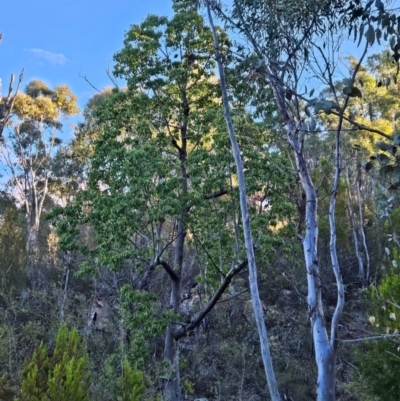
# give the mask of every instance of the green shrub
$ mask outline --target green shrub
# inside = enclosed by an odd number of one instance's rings
[[[128,362],[127,358],[124,358],[123,367],[123,371],[122,375],[119,379],[119,383],[121,392],[121,396],[118,396],[118,401],[141,401],[145,395],[146,389],[142,372],[132,368]]]
[[[86,357],[81,339],[76,330],[69,331],[64,324],[58,331],[54,352],[51,356],[48,349],[42,342],[34,353],[30,361],[27,362],[22,372],[21,395],[19,401],[89,401],[88,393],[90,385],[90,379],[87,356]]]
[[[389,251],[387,250],[390,262],[390,266],[384,275],[379,285],[371,289],[372,311],[369,320],[373,328],[376,333],[382,335],[382,337],[372,342],[367,342],[363,351],[359,353],[359,366],[361,377],[360,381],[367,394],[367,399],[374,400],[396,401],[400,400],[400,338],[396,336],[400,329],[400,259],[396,250],[391,256]]]

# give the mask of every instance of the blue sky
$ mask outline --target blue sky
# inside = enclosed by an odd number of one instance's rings
[[[78,0],[2,0],[1,5],[2,20],[0,24],[0,32],[4,35],[0,47],[0,77],[3,82],[3,95],[6,93],[11,73],[18,75],[23,67],[25,71],[23,86],[33,79],[40,79],[52,87],[66,83],[78,97],[81,109],[95,92],[79,75],[84,75],[99,89],[112,84],[104,71],[108,66],[112,66],[112,58],[114,53],[122,48],[124,34],[131,24],[139,23],[149,14],[172,15],[171,0]],[[66,137],[71,138],[72,132],[65,132]]]
[[[6,93],[11,72],[17,75],[25,68],[24,86],[32,79],[43,80],[50,88],[62,84],[67,84],[78,98],[80,107],[83,108],[89,98],[97,92],[80,76],[86,76],[97,88],[101,89],[112,84],[105,71],[108,66],[112,70],[112,55],[123,47],[124,32],[133,24],[139,23],[149,14],[172,15],[171,0],[14,0],[2,0],[0,9],[3,17],[0,26],[0,32],[4,35],[0,47],[0,77],[3,82],[3,95]],[[71,139],[74,132],[67,125],[64,130],[64,139]],[[351,44],[345,53],[357,55],[360,50]],[[398,5],[400,0],[395,0],[393,4]]]

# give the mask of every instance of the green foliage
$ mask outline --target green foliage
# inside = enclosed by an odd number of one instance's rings
[[[344,22],[349,30],[349,35],[354,34],[354,42],[358,41],[358,47],[364,38],[371,47],[376,42],[380,45],[382,40],[389,43],[390,48],[393,52],[392,57],[397,64],[400,58],[399,50],[400,42],[397,33],[400,26],[400,21],[397,13],[397,9],[390,9],[388,4],[380,0],[370,0],[366,2],[359,0],[350,0],[348,7],[342,7],[341,14],[345,15]]]
[[[24,221],[24,217],[20,211],[13,205],[12,201],[5,198],[2,203],[4,202],[4,209],[0,212],[1,216],[0,229],[0,257],[2,261],[0,270],[1,272],[0,287],[2,291],[7,292],[12,289],[15,285],[23,284],[25,276],[24,268],[26,259],[25,245],[26,235],[23,225]]]
[[[127,80],[128,90],[110,92],[95,103],[90,115],[98,129],[90,163],[88,190],[78,195],[74,205],[70,205],[59,214],[59,232],[63,249],[80,249],[98,262],[114,269],[131,259],[139,270],[158,257],[157,252],[170,243],[174,221],[185,209],[185,225],[204,260],[226,260],[220,271],[230,269],[232,258],[237,259],[244,250],[232,227],[239,214],[233,160],[220,107],[219,86],[214,71],[212,34],[193,8],[178,13],[170,20],[163,17],[150,16],[141,25],[133,25],[126,35],[125,47],[115,55],[115,74]],[[273,204],[273,211],[259,220],[259,241],[266,243],[269,237],[265,235],[270,220],[286,218],[290,207],[284,196],[284,188],[291,183],[279,165],[285,164],[281,154],[260,150],[270,139],[262,124],[257,124],[244,107],[238,104],[234,111],[234,118],[246,165],[249,193],[261,191]],[[80,227],[90,227],[97,246],[83,242]],[[224,33],[220,32],[224,50],[228,51],[229,43]],[[224,190],[227,195],[213,199],[206,196]],[[139,236],[147,237],[146,246],[137,246]],[[266,184],[265,177],[269,177],[270,183]],[[156,227],[162,228],[158,235]],[[211,269],[218,276],[218,270]]]
[[[18,117],[22,119],[30,118],[32,119],[41,120],[49,124],[53,124],[57,121],[61,114],[66,115],[71,115],[76,114],[80,111],[76,104],[77,99],[66,85],[62,85],[51,90],[42,82],[37,80],[33,80],[25,87],[25,93],[18,94],[16,98],[14,110]]]
[[[367,352],[359,352],[359,369],[362,376],[362,380],[361,384],[369,395],[369,400],[376,400],[394,401],[400,399],[400,384],[398,378],[400,371],[400,343],[396,334],[398,334],[400,329],[399,313],[400,307],[400,258],[396,250],[392,255],[387,248],[388,263],[388,267],[378,286],[372,288],[370,293],[372,304],[371,314],[369,320],[376,334],[382,334],[382,338],[373,342],[369,342],[365,345]],[[386,339],[383,333],[389,335]]]
[[[83,344],[76,330],[69,331],[64,324],[60,328],[57,335],[55,347],[51,356],[47,347],[42,343],[34,353],[30,361],[27,362],[22,372],[22,380],[20,401],[64,401],[89,400],[88,391],[90,384],[90,377],[88,369],[88,360],[85,354]]]
[[[143,369],[149,361],[151,351],[150,346],[151,340],[161,336],[172,319],[180,319],[169,310],[162,312],[156,296],[152,293],[141,291],[134,291],[129,285],[125,285],[120,290],[120,298],[123,314],[125,326],[129,333],[129,340],[130,346],[128,352],[131,360],[135,361],[136,366]]]
[[[121,395],[117,397],[117,401],[141,401],[145,395],[145,387],[144,378],[142,373],[136,369],[132,369],[127,359],[128,358],[124,358],[123,365],[123,371],[122,375],[119,379],[119,383],[121,390]]]

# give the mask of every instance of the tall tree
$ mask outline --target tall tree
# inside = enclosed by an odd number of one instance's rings
[[[51,90],[43,83],[39,81],[32,81],[26,87],[24,92],[17,95],[15,99],[13,114],[12,129],[4,138],[1,148],[2,160],[8,168],[11,175],[8,185],[17,191],[18,197],[23,204],[25,209],[27,228],[27,240],[26,249],[29,256],[36,256],[38,249],[38,237],[43,207],[48,191],[54,149],[62,142],[56,135],[62,128],[61,118],[75,114],[80,110],[76,105],[77,99],[67,86],[63,85]]]
[[[239,186],[241,215],[247,256],[249,265],[249,278],[252,300],[260,341],[262,357],[271,397],[272,401],[280,401],[280,396],[272,362],[266,325],[265,324],[262,307],[259,294],[257,278],[257,268],[255,256],[254,243],[250,223],[250,219],[247,202],[247,196],[246,183],[244,173],[244,167],[241,155],[241,151],[239,147],[231,114],[229,103],[226,76],[223,63],[218,35],[212,17],[209,1],[206,4],[210,25],[213,33],[214,41],[215,54],[218,66],[224,109],[224,114],[234,156]]]
[[[170,309],[175,316],[166,331],[164,353],[169,369],[164,396],[169,400],[181,400],[179,357],[179,340],[197,327],[211,310],[237,274],[248,265],[238,231],[242,222],[238,219],[236,177],[234,163],[227,140],[221,113],[219,84],[214,74],[215,68],[212,33],[204,24],[202,18],[193,7],[184,10],[177,7],[175,16],[170,20],[163,17],[150,16],[142,24],[132,26],[127,33],[123,50],[116,54],[115,74],[127,80],[127,89],[115,90],[95,107],[94,115],[100,130],[90,161],[88,188],[77,196],[76,202],[62,211],[59,226],[62,246],[66,249],[75,249],[84,243],[87,253],[99,263],[114,269],[128,262],[133,266],[134,290],[149,292],[152,274],[156,267],[162,267],[167,275],[166,287],[170,287]],[[238,106],[235,110],[235,116],[241,128],[239,132],[244,143],[243,156],[249,166],[249,185],[252,192],[263,191],[267,185],[264,178],[267,170],[286,176],[279,166],[283,158],[272,156],[276,163],[270,163],[264,154],[259,151],[263,131],[245,109]],[[205,260],[205,267],[198,279],[208,286],[209,294],[198,311],[187,322],[184,315],[180,317],[183,286],[195,280],[196,273],[189,267],[194,257],[199,260]],[[271,233],[268,228],[268,214],[264,214],[256,232],[260,249],[259,254],[264,257]],[[93,233],[87,242],[78,234]],[[282,178],[277,185],[287,185]]]
[[[256,80],[262,86],[268,86],[272,89],[275,102],[287,140],[293,152],[298,178],[304,193],[304,228],[299,234],[303,243],[308,289],[309,314],[313,337],[316,362],[318,370],[317,397],[318,401],[335,400],[336,351],[338,346],[339,322],[344,306],[344,288],[336,248],[336,228],[335,211],[341,171],[341,134],[343,121],[350,118],[346,112],[350,98],[362,96],[360,89],[355,86],[355,79],[360,67],[359,61],[343,87],[344,98],[340,99],[334,85],[338,53],[337,30],[353,21],[346,13],[346,1],[324,1],[316,3],[306,1],[278,3],[274,1],[234,1],[231,10],[215,3],[214,9],[234,31],[241,33],[250,42],[251,50],[247,51],[241,42],[236,47],[241,54],[240,62],[248,64],[248,79]],[[322,298],[321,271],[319,266],[318,237],[318,187],[313,181],[305,145],[307,136],[318,133],[317,121],[319,112],[336,115],[335,138],[335,155],[333,166],[335,172],[331,186],[329,213],[331,266],[335,277],[337,292],[337,303],[331,320],[330,331],[326,322]],[[310,99],[314,93],[314,89],[306,96],[300,94],[308,92],[305,83],[309,78],[307,71],[311,71],[313,79],[319,79],[321,84],[330,88],[330,96],[324,97],[322,93],[317,97]],[[368,47],[375,41],[375,30],[372,24],[366,37],[364,57]],[[362,41],[363,32],[358,34]]]

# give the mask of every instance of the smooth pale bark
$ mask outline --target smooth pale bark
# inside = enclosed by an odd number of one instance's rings
[[[37,182],[33,168],[31,166],[29,177],[26,178],[25,186],[28,186],[29,195],[25,198],[25,204],[27,212],[26,216],[28,224],[27,253],[28,257],[35,261],[38,253],[38,241],[41,217],[42,215],[44,202],[48,192],[48,168],[44,174],[43,181],[44,187],[40,192],[37,187]]]
[[[318,373],[317,382],[317,401],[333,401],[335,398],[335,384],[336,362],[335,350],[331,345],[327,329],[323,310],[320,271],[318,261],[318,222],[317,218],[318,202],[318,198],[317,191],[312,181],[305,157],[302,151],[302,146],[297,136],[297,131],[293,122],[289,119],[286,123],[285,128],[288,136],[288,140],[294,152],[299,178],[306,195],[305,230],[303,241],[303,246],[306,268],[308,288],[308,296],[309,316],[311,324],[315,355]]]
[[[365,282],[367,283],[369,279],[370,271],[370,259],[368,246],[367,244],[365,231],[364,226],[364,207],[361,201],[360,189],[361,183],[361,179],[357,180],[356,184],[357,194],[357,200],[359,208],[359,226],[363,245],[364,253],[365,253],[366,265]],[[360,173],[361,175],[361,170]]]
[[[335,380],[336,354],[339,320],[343,311],[344,301],[344,289],[336,253],[336,244],[335,209],[340,173],[340,164],[339,141],[342,121],[350,119],[344,115],[348,99],[339,112],[332,110],[332,114],[339,116],[336,143],[335,178],[332,189],[329,213],[330,223],[330,251],[333,271],[335,276],[337,289],[337,302],[330,329],[329,335],[323,312],[320,272],[318,262],[318,196],[317,191],[312,181],[306,158],[304,154],[304,140],[300,131],[302,118],[300,114],[300,105],[295,91],[290,90],[290,81],[285,81],[289,61],[297,59],[297,51],[301,49],[302,41],[307,37],[307,32],[304,33],[303,39],[299,38],[298,46],[289,56],[284,52],[271,56],[260,46],[256,38],[243,17],[241,4],[239,0],[234,0],[237,16],[240,22],[240,31],[244,33],[262,65],[262,71],[266,80],[273,91],[275,103],[295,159],[298,177],[305,195],[305,223],[304,234],[302,238],[308,287],[308,296],[309,316],[314,344],[315,358],[318,372],[317,385],[317,401],[333,401],[335,397]],[[292,91],[295,108],[289,108],[286,95]],[[354,71],[352,78],[353,83],[368,46]],[[326,62],[326,69],[324,73],[331,74],[329,62],[322,52],[321,56]],[[383,136],[388,137],[385,133],[371,128],[370,132],[376,132]],[[283,63],[282,57],[288,59],[283,68],[276,68]],[[315,21],[310,21],[308,32],[311,32]],[[329,75],[328,79],[332,81],[333,76]],[[327,80],[325,74],[322,79]],[[365,128],[357,124],[360,129]]]
[[[1,149],[4,161],[9,168],[20,198],[24,202],[27,225],[27,236],[26,249],[29,263],[31,268],[35,264],[38,251],[38,240],[41,218],[44,204],[48,191],[48,186],[51,158],[55,143],[55,131],[47,144],[42,122],[39,122],[40,126],[41,138],[44,148],[40,149],[35,148],[29,155],[25,155],[18,125],[14,130],[15,138],[12,145],[20,149],[17,158],[19,163],[18,168],[24,171],[22,175],[15,167],[14,155],[13,157],[10,152],[10,147],[6,142]],[[38,170],[43,170],[42,174],[38,176]],[[39,188],[39,183],[43,187]]]
[[[19,76],[19,78],[15,92],[13,93],[13,86],[15,77],[12,73],[9,85],[8,93],[6,97],[2,99],[2,104],[0,108],[0,138],[2,138],[3,131],[9,122],[11,118],[17,94],[18,94],[19,88],[22,82],[24,73],[24,68]],[[2,92],[0,94],[2,97]]]
[[[351,194],[351,188],[348,171],[346,166],[346,173],[347,189],[349,205],[348,206],[348,210],[347,214],[351,224],[353,234],[353,238],[356,255],[358,261],[360,282],[364,285],[365,284],[364,261],[361,254],[360,249],[359,237],[358,228],[355,219],[355,214],[353,208],[353,202]]]
[[[330,376],[326,375],[325,379],[327,384],[326,390],[324,388],[324,381],[319,382],[320,388],[317,387],[317,392],[318,400],[335,399],[336,363],[336,356],[339,322],[343,312],[345,297],[345,293],[339,264],[337,255],[336,244],[337,235],[336,230],[335,212],[337,196],[339,189],[339,183],[341,170],[340,167],[340,139],[342,120],[340,116],[336,134],[335,155],[335,176],[332,188],[329,210],[330,236],[330,251],[332,267],[335,276],[337,289],[337,301],[335,311],[332,318],[331,325],[331,330],[330,347],[327,347],[327,353],[329,352],[331,358],[331,362],[327,364],[326,368],[334,370],[332,372],[329,370]],[[325,391],[329,392],[330,398],[325,398]],[[346,108],[348,96],[342,110]]]
[[[219,42],[213,22],[209,2],[208,0],[206,1],[209,20],[214,39],[214,45],[220,80],[224,109],[224,114],[230,139],[236,166],[239,188],[240,205],[245,243],[249,269],[249,275],[250,289],[255,317],[260,340],[261,352],[270,393],[272,401],[280,401],[280,397],[271,358],[267,333],[261,304],[259,295],[257,279],[257,269],[251,232],[249,214],[247,204],[246,184],[243,169],[243,165],[230,113],[227,91],[225,74],[219,52]]]

